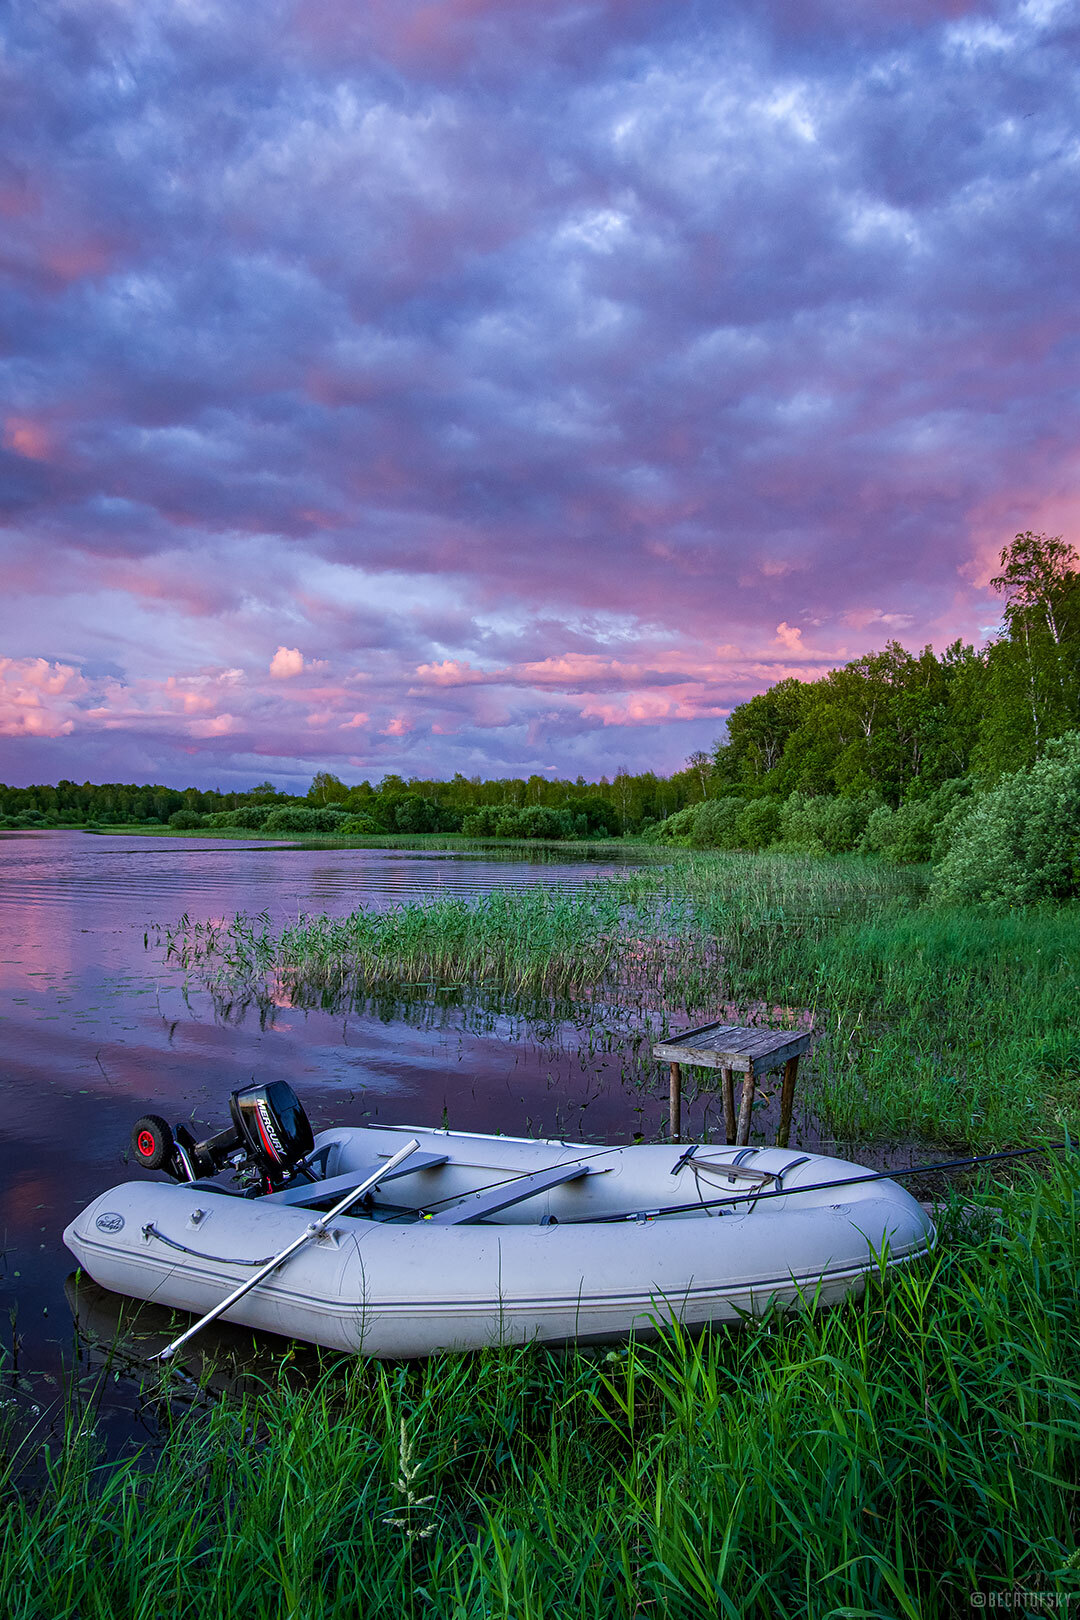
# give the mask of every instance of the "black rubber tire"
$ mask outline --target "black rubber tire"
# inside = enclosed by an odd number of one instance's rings
[[[146,1115],[136,1121],[131,1131],[131,1154],[133,1162],[151,1170],[169,1166],[172,1162],[175,1150],[175,1143],[172,1130],[164,1118],[154,1115]]]

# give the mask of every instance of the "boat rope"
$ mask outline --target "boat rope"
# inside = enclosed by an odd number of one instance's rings
[[[145,1240],[156,1238],[171,1248],[190,1256],[222,1264],[235,1265],[256,1268],[267,1264],[274,1256],[269,1256],[258,1259],[235,1258],[199,1251],[171,1238],[159,1230],[151,1222],[142,1227],[142,1234]]]
[[[766,1200],[807,1192],[825,1191],[883,1180],[895,1180],[901,1177],[950,1171],[1011,1159],[1073,1148],[1074,1144],[1066,1142],[1019,1149],[1005,1150],[991,1154],[908,1167],[903,1169],[873,1172],[831,1181],[783,1187],[765,1192],[757,1190],[721,1198],[658,1208],[647,1208],[610,1214],[564,1218],[559,1224],[603,1224],[637,1221],[665,1216],[695,1213],[699,1210],[742,1204],[756,1205]]]

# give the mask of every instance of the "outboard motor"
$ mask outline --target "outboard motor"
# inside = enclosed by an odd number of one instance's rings
[[[174,1132],[160,1115],[146,1115],[136,1121],[131,1134],[132,1161],[147,1169],[163,1169],[177,1181],[186,1182],[214,1175],[229,1166],[250,1184],[261,1183],[261,1190],[270,1190],[288,1180],[315,1144],[310,1122],[293,1088],[281,1080],[234,1090],[230,1098],[231,1127],[200,1142],[186,1126],[179,1123]]]

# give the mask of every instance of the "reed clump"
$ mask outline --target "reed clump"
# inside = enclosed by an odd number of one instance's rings
[[[643,1088],[657,1084],[648,1047],[673,1024],[721,1018],[744,1023],[798,1023],[819,1033],[814,1055],[803,1067],[800,1099],[835,1138],[913,1138],[950,1147],[1016,1145],[1036,1133],[1080,1128],[1080,1047],[1075,1013],[1080,987],[1080,906],[989,915],[927,901],[925,873],[855,858],[768,854],[700,853],[571,888],[545,887],[356,912],[345,918],[314,917],[277,931],[264,919],[237,918],[226,924],[181,924],[168,933],[168,953],[226,1006],[257,1004],[268,1014],[280,1002],[338,1010],[404,987],[445,991],[522,1011],[530,1001],[538,1021],[565,1013],[582,1032],[611,1026],[613,1008],[635,1045],[634,1064]]]
[[[1080,1595],[1075,1501],[1080,1454],[1080,1338],[1075,1281],[1080,1261],[1080,1165],[1072,1153],[945,1212],[939,1249],[915,1267],[872,1279],[862,1300],[690,1340],[671,1328],[655,1343],[560,1355],[523,1347],[406,1365],[341,1363],[311,1388],[275,1387],[178,1418],[154,1468],[140,1458],[104,1464],[85,1420],[49,1457],[44,1487],[31,1496],[9,1489],[21,1458],[9,1455],[0,1483],[0,1588],[10,1620],[94,1620],[167,1614],[271,1620],[439,1616],[476,1620],[733,1616],[899,1616],[929,1620],[968,1612],[975,1593],[984,1605],[1042,1610]]]
[[[652,873],[588,883],[577,889],[530,887],[518,892],[496,890],[471,899],[445,898],[396,905],[386,910],[360,909],[343,918],[309,917],[278,932],[240,916],[227,923],[191,924],[185,919],[168,936],[167,951],[187,972],[196,972],[222,991],[239,993],[254,986],[260,975],[272,977],[274,986],[314,1004],[338,1005],[352,994],[381,983],[445,982],[496,986],[510,992],[581,998],[618,988],[631,961],[634,978],[665,970],[669,958],[693,933],[691,912],[687,903],[661,899],[662,873]]]

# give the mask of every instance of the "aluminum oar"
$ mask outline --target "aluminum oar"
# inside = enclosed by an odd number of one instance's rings
[[[189,1340],[203,1328],[222,1315],[313,1238],[317,1237],[334,1220],[343,1214],[409,1156],[419,1149],[420,1143],[412,1138],[380,1168],[350,1191],[329,1211],[313,1222],[295,1239],[198,1321],[151,1359],[167,1361]]]

